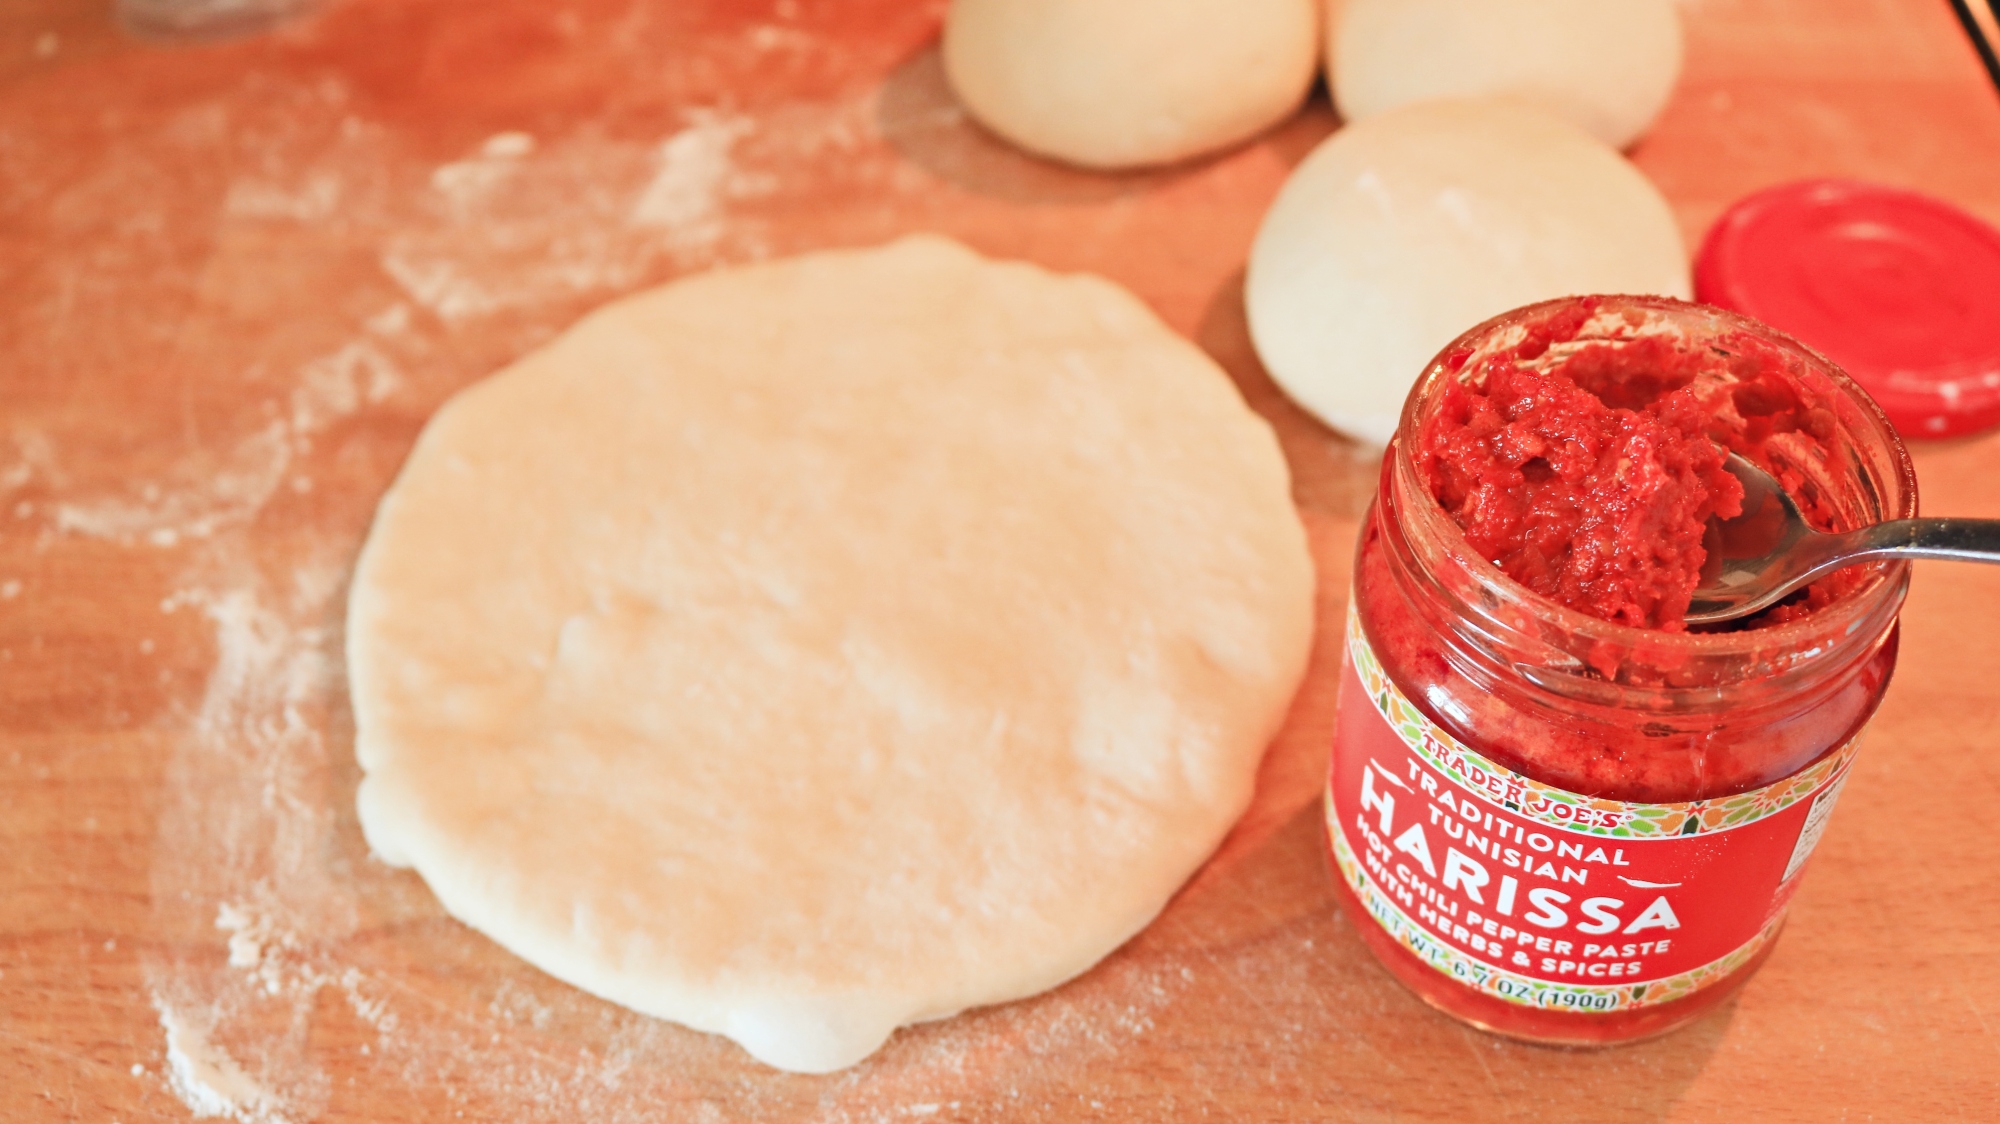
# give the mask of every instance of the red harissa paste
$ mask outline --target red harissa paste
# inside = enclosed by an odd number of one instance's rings
[[[1681,357],[1658,348],[1588,351],[1546,372],[1495,364],[1479,388],[1453,383],[1423,437],[1422,464],[1437,499],[1459,524],[1469,545],[1519,583],[1563,605],[1605,620],[1646,628],[1679,629],[1702,567],[1704,526],[1711,516],[1733,517],[1741,511],[1742,487],[1723,467],[1724,451],[1706,435],[1707,413],[1691,388],[1668,389]]]
[[[1647,297],[1550,301],[1483,324],[1445,350],[1415,390],[1359,545],[1327,806],[1329,838],[1343,901],[1382,963],[1432,1005],[1482,1027],[1541,1041],[1596,1044],[1663,1032],[1721,1002],[1766,956],[1895,661],[1895,615],[1908,580],[1904,565],[1851,568],[1749,621],[1696,634],[1680,618],[1700,581],[1706,520],[1738,513],[1743,491],[1722,461],[1737,450],[1774,473],[1814,523],[1827,530],[1915,513],[1914,477],[1892,427],[1843,373],[1779,333],[1721,311]]]
[[[1705,524],[1741,513],[1742,487],[1722,466],[1731,448],[1757,459],[1771,435],[1786,434],[1825,455],[1821,442],[1838,439],[1834,417],[1787,368],[1783,352],[1742,337],[1728,353],[1659,336],[1585,344],[1545,369],[1528,365],[1582,330],[1595,306],[1581,303],[1532,329],[1518,345],[1487,356],[1466,373],[1464,350],[1445,356],[1463,375],[1445,385],[1442,399],[1422,430],[1419,469],[1432,494],[1461,528],[1468,545],[1521,585],[1578,612],[1633,627],[1680,632],[1692,591],[1700,585]],[[1753,624],[1793,618],[1839,593],[1830,585]],[[1802,504],[1823,530],[1840,526],[1839,515],[1807,495]]]

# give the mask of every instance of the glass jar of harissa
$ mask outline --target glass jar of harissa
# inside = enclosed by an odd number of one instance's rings
[[[1723,1002],[1765,960],[1893,668],[1909,567],[1901,561],[1853,568],[1760,620],[1710,633],[1609,623],[1532,592],[1475,551],[1440,499],[1424,453],[1450,389],[1503,362],[1550,371],[1585,355],[1595,370],[1667,365],[1621,385],[1693,386],[1704,404],[1708,437],[1770,468],[1825,530],[1914,515],[1917,489],[1906,450],[1876,405],[1834,365],[1774,329],[1722,311],[1663,299],[1595,296],[1532,305],[1477,326],[1439,354],[1410,395],[1359,543],[1326,808],[1338,893],[1367,944],[1389,971],[1435,1008],[1490,1031],[1546,1043],[1601,1044],[1663,1033]]]

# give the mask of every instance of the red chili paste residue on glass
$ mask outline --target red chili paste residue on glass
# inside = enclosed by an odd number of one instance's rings
[[[1705,525],[1712,516],[1730,518],[1741,512],[1742,486],[1723,466],[1728,451],[1739,451],[1771,469],[1816,524],[1828,530],[1840,519],[1817,501],[1798,473],[1762,454],[1772,436],[1789,433],[1816,446],[1836,433],[1833,415],[1818,405],[1772,350],[1747,339],[1732,349],[1696,348],[1664,335],[1581,344],[1549,360],[1551,350],[1572,342],[1596,310],[1585,302],[1532,328],[1519,344],[1476,360],[1463,353],[1445,358],[1460,373],[1421,432],[1416,465],[1431,492],[1462,530],[1469,545],[1518,583],[1571,609],[1614,623],[1669,632],[1685,631],[1684,615],[1703,574]],[[1751,627],[1795,619],[1839,596],[1853,578],[1825,581],[1747,623]]]

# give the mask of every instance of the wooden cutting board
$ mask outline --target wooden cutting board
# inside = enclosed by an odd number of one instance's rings
[[[0,1119],[179,1121],[204,1108],[259,1121],[506,1121],[1990,1119],[2000,1104],[2000,887],[1982,830],[2000,794],[2000,571],[1921,564],[1905,618],[1902,666],[1773,960],[1735,1003],[1666,1040],[1589,1054],[1520,1047],[1436,1017],[1374,966],[1331,903],[1314,807],[1332,718],[1331,674],[1355,528],[1373,484],[1374,457],[1311,422],[1279,395],[1252,355],[1243,320],[1240,273],[1256,222],[1286,171],[1337,124],[1323,97],[1263,139],[1210,162],[1131,176],[1086,175],[1025,158],[971,125],[943,85],[934,42],[942,5],[884,0],[782,0],[774,6],[681,0],[327,0],[319,15],[262,38],[200,46],[135,43],[84,0],[12,0],[0,14]],[[726,1042],[624,1012],[553,982],[445,917],[419,880],[370,860],[357,828],[340,625],[346,579],[373,507],[424,420],[441,401],[614,295],[717,264],[920,231],[943,230],[987,252],[1115,277],[1215,356],[1282,436],[1321,572],[1321,637],[1312,678],[1266,762],[1251,814],[1156,924],[1092,972],[1050,995],[906,1031],[863,1067],[818,1079],[769,1072]],[[1836,173],[1919,187],[2000,221],[2000,106],[1942,0],[1688,0],[1688,70],[1669,112],[1633,156],[1672,199],[1691,245],[1727,202],[1774,181]],[[2000,515],[2000,437],[1921,446],[1916,452],[1928,512]]]

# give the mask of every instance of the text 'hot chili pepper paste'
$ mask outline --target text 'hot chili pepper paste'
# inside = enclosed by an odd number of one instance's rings
[[[1897,563],[1845,570],[1754,619],[1711,632],[1690,632],[1681,618],[1701,577],[1707,520],[1737,514],[1743,490],[1722,463],[1735,450],[1773,472],[1815,524],[1833,530],[1915,513],[1915,488],[1907,457],[1881,412],[1837,368],[1780,334],[1730,313],[1660,299],[1603,297],[1548,302],[1496,318],[1446,348],[1414,390],[1360,541],[1327,803],[1329,838],[1344,901],[1382,962],[1434,1006],[1492,1030],[1551,1042],[1607,1042],[1661,1032],[1726,998],[1768,952],[1895,661],[1895,620],[1908,572]]]

